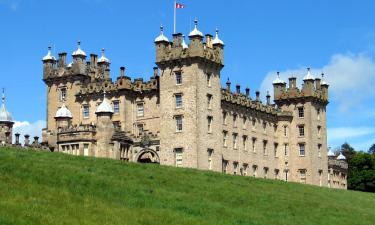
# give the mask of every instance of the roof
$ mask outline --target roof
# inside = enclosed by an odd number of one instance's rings
[[[183,49],[187,49],[188,47],[188,46],[185,41],[185,36],[183,35],[182,43],[182,47]]]
[[[169,42],[168,38],[165,36],[164,37],[163,30],[163,25],[161,25],[160,28],[160,35],[157,37],[156,37],[154,42],[156,43],[159,42]]]
[[[109,63],[110,63],[109,59],[105,57],[105,50],[106,49],[102,48],[101,53],[102,54],[100,58],[98,60],[99,63],[104,63],[102,62]]]
[[[336,158],[339,160],[346,160],[346,157],[340,152],[339,156]]]
[[[48,51],[47,55],[43,57],[42,61],[48,61],[49,60],[56,61],[56,59],[53,55],[52,57],[51,51],[51,47],[48,47]]]
[[[219,38],[218,34],[219,30],[217,28],[216,31],[215,37],[212,42],[213,45],[224,45],[224,42]]]
[[[79,41],[78,40],[77,46],[77,50],[72,53],[72,56],[86,56],[86,54],[80,47],[81,42]]]
[[[321,81],[321,85],[329,85],[324,79],[324,73],[322,73],[321,76],[322,76]]]
[[[273,84],[285,84],[285,82],[284,81],[280,79],[280,75],[278,71],[277,73],[277,77],[273,82]]]
[[[311,75],[310,68],[307,68],[308,71],[307,74],[303,79],[304,81],[307,80],[314,80],[314,77]]]
[[[203,37],[203,33],[197,29],[198,21],[196,18],[194,22],[195,23],[194,28],[190,33],[189,36],[190,37],[198,36]]]
[[[329,150],[327,154],[327,156],[335,157],[335,153],[331,150]]]
[[[61,108],[57,110],[55,117],[56,118],[72,118],[72,114],[69,109],[65,106],[65,104],[64,102]]]
[[[104,94],[103,101],[97,108],[95,113],[114,113],[114,111],[110,103],[108,102],[106,98],[105,93]]]

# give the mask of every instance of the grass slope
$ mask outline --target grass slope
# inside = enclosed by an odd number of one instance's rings
[[[70,156],[61,154],[0,148],[0,224],[151,224],[375,224],[375,194],[337,190],[277,181],[226,175],[189,169],[180,169],[156,165],[127,163],[112,160]]]

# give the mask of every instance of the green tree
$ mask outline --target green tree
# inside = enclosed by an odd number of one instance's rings
[[[341,153],[345,156],[348,163],[349,163],[356,153],[355,149],[346,142],[345,143],[341,145]]]
[[[374,156],[375,152],[375,144],[374,144],[369,148],[368,152],[369,154],[373,154]]]
[[[352,157],[349,163],[348,161],[349,166],[348,173],[348,189],[364,191],[371,192],[375,192],[375,155],[370,154],[363,152],[359,152],[351,156]]]

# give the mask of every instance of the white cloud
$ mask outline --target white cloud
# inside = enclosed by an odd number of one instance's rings
[[[344,140],[356,138],[361,137],[375,133],[375,128],[373,127],[338,127],[336,128],[329,128],[328,131],[328,137],[330,141]]]
[[[43,141],[41,139],[42,133],[42,129],[46,127],[46,123],[44,120],[41,120],[31,123],[27,121],[15,121],[13,128],[13,134],[18,133],[20,133],[20,142],[23,143],[24,143],[24,135],[28,134],[29,135],[31,140],[29,141],[32,141],[34,136],[36,136],[40,137],[39,140],[39,141]]]
[[[318,76],[323,72],[327,75],[325,78],[330,85],[329,92],[331,101],[335,101],[338,105],[340,111],[344,112],[354,107],[361,107],[366,100],[375,98],[375,89],[372,87],[375,82],[375,63],[371,58],[364,54],[355,54],[350,53],[346,54],[336,54],[332,56],[330,62],[321,68],[313,68],[312,71],[313,75]],[[303,81],[302,80],[306,73],[306,68],[297,68],[279,72],[281,78],[286,82],[288,82],[288,78],[292,76],[297,77],[297,81],[300,85]],[[272,71],[267,74],[261,85],[260,90],[264,93],[268,90],[273,93],[272,81],[276,78],[276,72]]]

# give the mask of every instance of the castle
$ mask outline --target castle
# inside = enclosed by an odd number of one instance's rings
[[[228,79],[225,88],[221,87],[221,70],[224,65],[224,43],[220,38],[217,30],[214,38],[211,34],[202,35],[195,20],[195,27],[189,34],[189,45],[185,41],[185,37],[180,33],[173,34],[172,42],[163,34],[163,26],[154,42],[156,50],[156,66],[149,81],[138,79],[133,80],[125,74],[125,68],[121,66],[119,75],[114,82],[110,77],[110,60],[106,58],[104,48],[100,57],[90,53],[90,61],[80,45],[72,54],[72,62],[67,62],[67,52],[58,53],[58,60],[51,53],[51,47],[43,60],[43,80],[46,84],[47,104],[47,126],[42,132],[42,145],[47,147],[52,151],[76,155],[102,157],[135,162],[152,163],[180,167],[187,167],[233,174],[305,183],[314,185],[346,189],[347,165],[343,156],[336,156],[327,150],[326,106],[328,102],[328,85],[322,78],[314,78],[309,69],[303,80],[302,88],[297,87],[297,79],[291,76],[288,86],[278,75],[273,83],[274,91],[274,104],[271,103],[271,96],[267,93],[265,105],[261,102],[258,90],[255,99],[251,99],[249,87],[242,94],[240,85],[236,85],[234,92]]]

